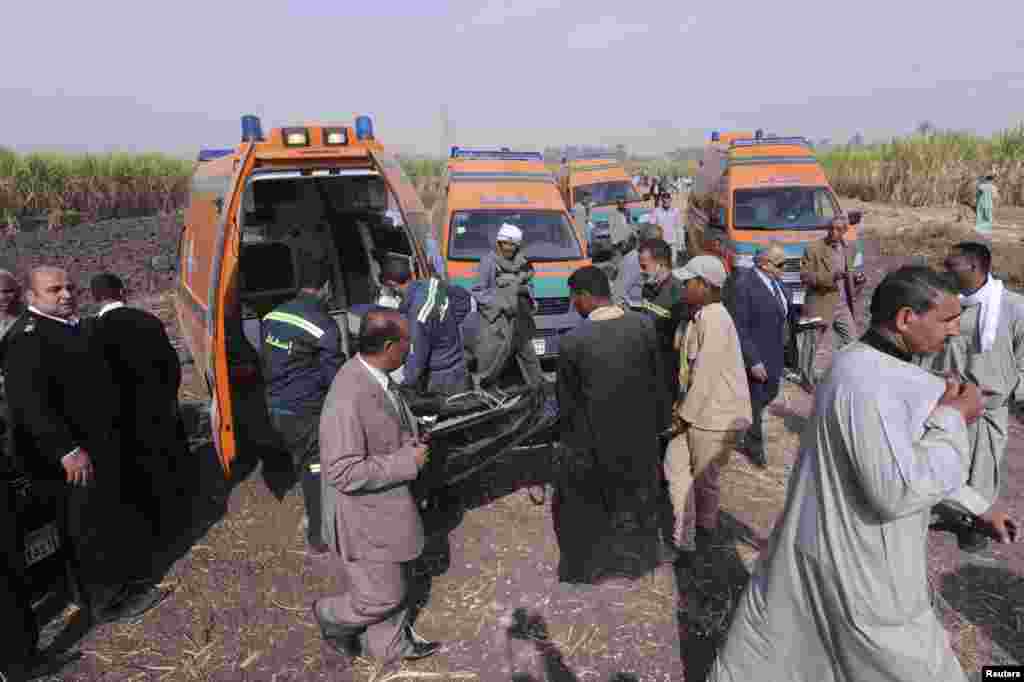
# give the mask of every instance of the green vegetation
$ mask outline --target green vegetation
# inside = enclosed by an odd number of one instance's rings
[[[188,182],[193,166],[192,162],[156,153],[135,154],[119,153],[71,155],[57,152],[41,152],[22,154],[0,147],[0,216],[5,224],[30,214],[49,214],[51,224],[74,223],[125,214],[137,214],[173,211],[184,204]]]
[[[987,138],[963,132],[927,130],[915,135],[876,145],[834,147],[819,155],[834,188],[840,195],[856,197],[866,201],[885,201],[915,206],[964,204],[973,206],[977,177],[992,172],[996,172],[1000,201],[1009,205],[1024,205],[1024,124]]]
[[[697,172],[699,163],[695,160],[661,158],[663,159],[651,159],[631,160],[626,162],[627,169],[632,173],[639,173],[657,177],[693,177]]]

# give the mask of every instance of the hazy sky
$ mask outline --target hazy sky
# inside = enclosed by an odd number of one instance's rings
[[[908,132],[921,120],[986,133],[1024,121],[1024,3],[1006,0],[965,4],[915,0],[863,0],[841,3],[804,0],[749,1],[627,2],[620,0],[456,0],[447,4],[420,0],[297,0],[270,2],[219,0],[149,2],[23,0],[4,4],[0,89],[0,144],[23,150],[50,146],[74,150],[156,150],[191,156],[201,146],[231,146],[239,140],[239,115],[256,112],[266,128],[305,121],[349,121],[358,113],[372,114],[379,139],[399,151],[441,153],[441,105],[447,104],[457,144],[530,146],[573,143],[626,143],[633,152],[650,153],[702,142],[711,129],[738,127],[845,141],[858,130],[870,139]]]

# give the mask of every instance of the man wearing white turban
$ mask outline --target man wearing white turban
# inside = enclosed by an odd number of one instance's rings
[[[526,383],[532,386],[538,385],[543,379],[539,361],[532,343],[536,331],[533,315],[535,305],[530,286],[534,273],[533,268],[522,253],[523,232],[516,226],[505,222],[500,228],[496,236],[494,253],[483,255],[479,265],[479,278],[472,291],[477,301],[481,320],[481,326],[477,349],[478,367],[481,386],[496,384],[511,359],[515,359]]]

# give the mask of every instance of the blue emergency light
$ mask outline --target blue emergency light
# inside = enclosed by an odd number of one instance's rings
[[[757,129],[755,133],[755,139],[759,140],[763,138],[764,137],[764,133],[763,129]]]
[[[356,139],[363,140],[373,139],[374,138],[372,119],[368,116],[363,115],[357,117],[355,120]]]
[[[206,162],[218,158],[232,154],[236,150],[228,148],[229,149],[201,149],[197,157],[198,162]]]
[[[241,117],[242,137],[242,142],[258,142],[264,140],[261,128],[261,123],[259,117],[254,115],[244,115]]]
[[[719,131],[713,131],[711,135],[711,140],[712,142],[716,142],[720,141],[720,135]]]

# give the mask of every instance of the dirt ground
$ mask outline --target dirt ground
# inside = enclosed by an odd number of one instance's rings
[[[724,473],[723,524],[712,556],[692,573],[664,566],[636,581],[573,589],[557,583],[558,550],[551,522],[550,500],[538,506],[529,494],[550,475],[550,451],[538,450],[506,458],[499,466],[456,490],[460,508],[427,518],[432,539],[423,560],[414,567],[414,591],[420,608],[416,626],[421,635],[446,641],[443,652],[419,663],[383,668],[360,658],[348,669],[322,645],[309,608],[313,598],[342,590],[344,582],[332,560],[304,553],[301,500],[294,492],[279,500],[268,490],[257,453],[250,451],[231,482],[220,477],[212,448],[200,428],[192,452],[198,495],[180,504],[181,539],[174,547],[163,547],[154,560],[168,594],[163,604],[136,623],[104,626],[84,634],[73,608],[57,614],[49,629],[59,648],[75,644],[84,656],[49,680],[241,680],[290,682],[302,680],[509,680],[519,671],[537,680],[702,680],[727,627],[728,617],[780,511],[799,436],[811,409],[810,396],[788,382],[765,418],[769,466],[758,470],[737,453]],[[975,674],[983,664],[1024,659],[1024,544],[994,548],[973,558],[959,552],[952,538],[932,533],[930,558],[931,580],[938,607],[965,669]],[[1024,515],[1024,424],[1013,422],[1004,507],[1018,518]],[[845,208],[866,208],[865,225],[886,233],[921,223],[923,211],[846,201]],[[544,621],[531,641],[506,637],[510,612],[522,606]],[[868,256],[869,292],[887,269],[907,260],[900,256],[879,256],[877,247]],[[205,390],[188,366],[183,399],[202,400]],[[143,302],[173,326],[167,297],[157,295]],[[1000,238],[1020,240],[1024,210],[1012,226],[996,222]],[[953,211],[935,211],[935,220],[948,220]],[[826,343],[818,366],[829,361]]]

